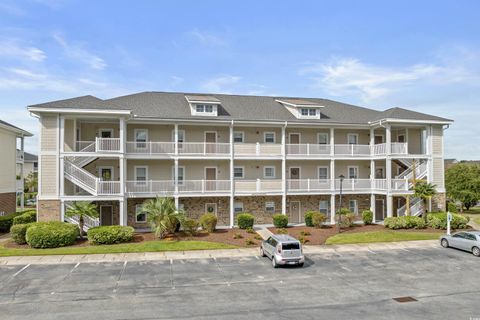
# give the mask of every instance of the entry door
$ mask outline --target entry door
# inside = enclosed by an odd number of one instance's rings
[[[208,153],[216,153],[216,142],[217,137],[216,132],[205,132],[205,152]]]
[[[295,167],[291,167],[293,168],[290,168],[290,183],[289,185],[292,190],[298,190],[300,187],[300,180],[299,182],[300,176],[300,168]]]
[[[109,205],[107,206],[100,206],[100,219],[101,225],[112,225],[113,223],[113,207]]]
[[[296,133],[290,133],[289,138],[290,138],[289,141],[290,144],[289,148],[290,148],[289,152],[293,154],[299,154],[301,153],[300,150],[301,147],[299,146],[300,142],[300,134]]]
[[[377,134],[374,138],[374,142],[375,144],[379,144],[383,143],[383,136],[378,136]]]
[[[385,217],[384,199],[376,199],[375,202],[375,220],[378,221],[383,221]]]
[[[112,138],[113,136],[113,130],[111,129],[104,129],[100,130],[100,137],[103,138]]]
[[[205,178],[206,190],[216,190],[217,170],[216,168],[205,168]]]
[[[375,179],[383,179],[384,177],[384,168],[383,168],[379,167],[381,168],[376,168],[375,171]]]
[[[289,220],[294,223],[301,223],[302,221],[300,206],[300,201],[291,201],[290,204],[290,215]]]
[[[102,181],[109,181],[113,180],[113,168],[111,167],[101,167],[100,170],[100,177]]]

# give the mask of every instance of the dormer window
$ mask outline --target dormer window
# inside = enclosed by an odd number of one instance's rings
[[[320,108],[324,107],[315,101],[306,100],[294,98],[290,98],[286,99],[276,100],[276,101],[284,105],[288,111],[289,111],[296,117],[300,119],[320,119],[321,115]]]
[[[203,104],[196,104],[196,112],[199,113],[212,113],[214,108],[213,109],[213,105]]]
[[[189,103],[192,115],[201,116],[217,116],[218,112],[218,108],[221,102],[216,98],[212,96],[194,95],[187,95],[186,98],[188,103]]]
[[[317,115],[317,109],[311,108],[301,108],[301,113],[302,117],[316,117]]]

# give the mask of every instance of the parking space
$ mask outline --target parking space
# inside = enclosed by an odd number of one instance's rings
[[[123,261],[111,263],[88,263],[57,265],[0,266],[0,309],[5,310],[1,319],[15,319],[32,317],[31,311],[35,309],[35,318],[42,319],[64,318],[70,316],[76,318],[80,313],[84,319],[96,319],[100,316],[106,319],[196,317],[201,318],[267,318],[276,316],[275,309],[281,310],[288,316],[315,318],[318,312],[336,317],[347,312],[361,312],[363,318],[382,318],[386,314],[425,318],[436,315],[442,318],[465,316],[463,318],[478,316],[473,303],[457,310],[445,308],[445,304],[453,305],[458,300],[465,299],[466,292],[478,296],[478,267],[480,260],[467,253],[451,249],[421,249],[373,251],[366,250],[344,253],[328,253],[308,256],[304,268],[289,267],[273,269],[268,258],[255,257],[152,261],[147,262]],[[412,296],[419,301],[404,304],[394,302],[393,297]],[[369,309],[365,305],[376,306]]]

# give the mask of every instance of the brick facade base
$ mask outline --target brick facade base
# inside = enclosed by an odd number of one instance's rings
[[[38,214],[37,212],[38,221],[61,221],[61,204],[60,200],[39,200],[38,203]]]
[[[112,225],[118,225],[120,224],[119,203],[118,201],[97,201],[99,202],[94,202],[97,206],[98,214],[99,212],[100,224],[103,225],[109,225],[105,221],[101,221],[103,220],[101,216],[102,212],[101,210],[101,206],[112,206]]]
[[[432,199],[432,212],[445,211],[446,211],[446,194],[444,193],[437,193]]]
[[[230,222],[230,197],[190,197],[188,198],[180,198],[178,203],[183,204],[185,215],[189,218],[198,220],[203,214],[207,213],[207,209],[216,207],[216,213],[218,221],[217,224],[220,226],[229,226]]]
[[[331,207],[330,203],[331,197],[330,195],[294,195],[290,196],[287,196],[287,214],[289,218],[289,223],[304,223],[304,216],[306,212],[311,211],[320,211],[320,201],[328,201],[328,207],[327,216],[330,216]]]
[[[246,196],[244,197],[235,197],[235,202],[239,202],[243,203],[243,211],[251,214],[255,216],[255,224],[271,224],[273,221],[272,215],[282,213],[282,196]],[[274,212],[265,212],[265,202],[274,202],[275,206]]]
[[[16,194],[15,192],[11,192],[9,193],[0,193],[0,212],[4,212],[6,214],[12,213],[16,212]]]

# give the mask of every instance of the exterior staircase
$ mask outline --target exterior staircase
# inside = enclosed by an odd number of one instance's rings
[[[410,215],[413,216],[420,216],[424,211],[424,205],[422,199],[420,198],[412,197],[410,203]],[[397,216],[405,216],[407,212],[407,208],[406,204],[397,209]]]
[[[401,162],[405,165],[409,165],[406,170],[396,177],[396,179],[408,179],[408,185],[410,191],[413,187],[413,183],[412,181],[415,172],[415,177],[417,180],[425,178],[427,175],[427,162],[420,162],[415,165],[415,169],[414,171],[413,160],[409,159],[398,159],[398,162]],[[410,216],[420,216],[424,211],[424,205],[422,199],[415,197],[410,197]],[[406,204],[401,207],[397,209],[397,216],[405,216],[407,212]]]
[[[83,231],[86,232],[91,228],[96,227],[100,225],[100,221],[99,218],[93,218],[86,216],[84,216],[84,224]],[[69,217],[65,217],[65,222],[69,222],[70,223],[79,225],[79,217],[75,215],[76,216]]]
[[[81,167],[76,165],[69,159],[65,159],[64,164],[64,177],[75,185],[86,191],[90,194],[95,196],[102,195],[116,195],[120,194],[121,187],[119,181],[104,181],[89,172]]]

